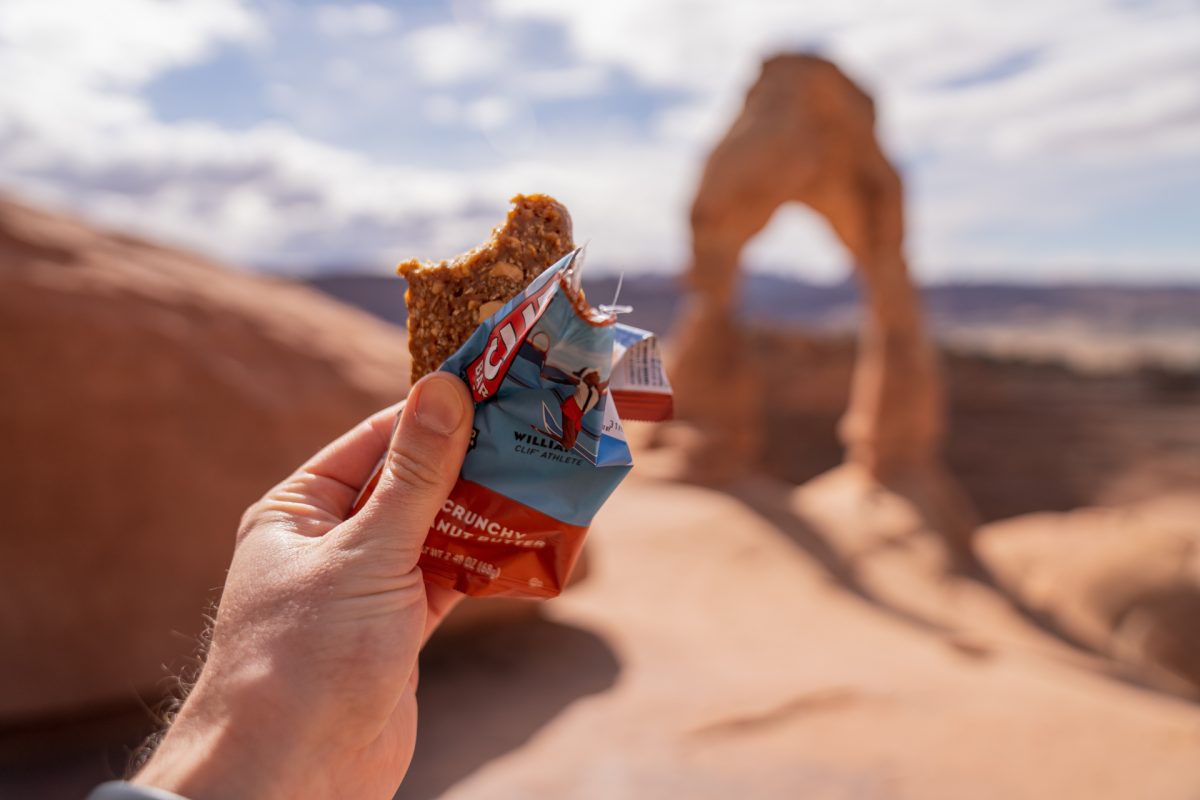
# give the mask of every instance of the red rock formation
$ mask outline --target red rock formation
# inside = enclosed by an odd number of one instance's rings
[[[152,699],[169,673],[193,649],[204,606],[221,584],[243,507],[324,444],[363,417],[404,395],[410,366],[402,332],[298,285],[223,269],[203,259],[0,201],[0,429],[4,522],[0,529],[0,652],[0,720],[142,696]]]
[[[702,432],[685,446],[687,478],[701,482],[721,482],[735,475],[742,468],[758,461],[763,449],[762,415],[764,378],[747,361],[748,343],[745,335],[727,309],[701,295],[685,311],[675,338],[675,365],[671,373],[678,418],[696,423]],[[671,430],[666,429],[654,433],[657,441],[664,442]]]
[[[922,326],[918,297],[909,279],[903,251],[902,183],[874,137],[874,105],[868,96],[829,62],[808,55],[785,55],[766,60],[738,118],[708,159],[692,209],[694,305],[683,327],[675,381],[680,415],[698,423],[726,448],[725,457],[745,464],[757,446],[755,408],[745,400],[760,389],[734,359],[717,363],[708,356],[718,337],[737,339],[731,321],[741,250],[766,224],[778,207],[789,202],[804,202],[826,218],[852,255],[864,287],[868,309],[862,333],[851,402],[839,428],[850,459],[881,478],[904,473],[910,466],[933,464],[944,420],[939,374]]]
[[[1200,550],[1200,500],[1193,494],[1167,496],[1121,508],[1084,508],[1065,514],[1028,514],[984,526],[979,533],[979,550],[1003,589],[1020,603],[1075,641],[1133,668],[1133,674],[1154,686],[1200,699]]]

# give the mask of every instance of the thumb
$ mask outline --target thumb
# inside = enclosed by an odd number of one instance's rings
[[[457,479],[470,437],[473,409],[471,397],[464,383],[452,374],[437,372],[425,377],[415,385],[393,433],[377,487],[360,512],[345,524],[343,536],[349,546],[385,547],[401,560],[392,566],[405,571],[415,566],[428,529]]]

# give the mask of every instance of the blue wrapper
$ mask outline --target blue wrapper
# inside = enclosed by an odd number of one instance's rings
[[[557,262],[487,320],[440,369],[458,376],[470,387],[475,404],[473,438],[458,481],[431,528],[419,562],[427,579],[475,595],[550,597],[561,592],[595,514],[633,466],[621,419],[663,420],[671,417],[672,395],[653,333],[618,323],[615,314],[593,309],[585,303],[579,285],[581,253],[578,249]]]

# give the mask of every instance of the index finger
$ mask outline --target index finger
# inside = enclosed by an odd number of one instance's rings
[[[332,483],[338,496],[334,508],[326,509],[345,519],[355,498],[371,476],[387,449],[393,429],[406,401],[401,402],[375,413],[317,453],[298,470],[297,474],[313,476]]]

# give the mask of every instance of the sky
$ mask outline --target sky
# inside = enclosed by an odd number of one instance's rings
[[[806,50],[830,58],[877,99],[879,138],[905,178],[911,268],[921,281],[1200,282],[1200,6],[1193,0],[841,0],[825,3],[681,0],[466,0],[344,4],[257,0],[0,0],[0,190],[246,266],[293,274],[335,270],[386,272],[401,258],[445,258],[483,240],[514,193],[543,191],[565,201],[596,270],[679,271],[688,263],[687,212],[706,154],[734,118],[764,56]],[[801,206],[782,208],[743,257],[752,268],[824,282],[844,279],[849,259],[822,219]]]

